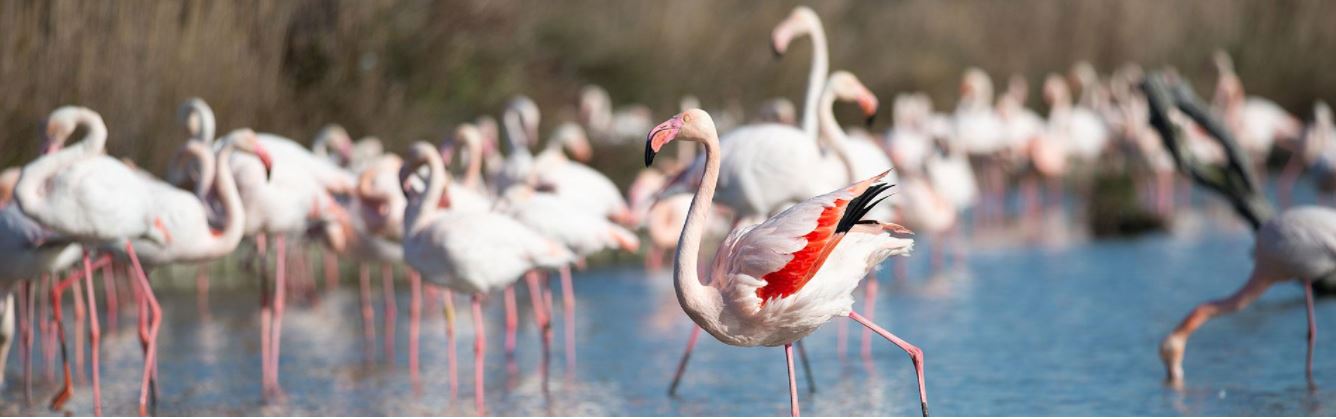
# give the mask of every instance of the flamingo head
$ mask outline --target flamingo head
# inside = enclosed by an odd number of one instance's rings
[[[837,71],[830,76],[827,87],[832,90],[837,99],[855,101],[863,112],[867,125],[871,126],[874,121],[879,105],[878,98],[854,75],[846,71]]]
[[[224,137],[225,144],[230,142],[239,150],[249,153],[257,157],[261,162],[265,170],[267,180],[272,178],[273,164],[273,160],[271,155],[267,149],[262,145],[253,131],[249,129],[238,129],[228,134]]]
[[[335,124],[330,124],[321,129],[317,137],[316,143],[325,145],[323,147],[332,147],[334,152],[342,163],[346,164],[350,162],[352,157],[353,147],[352,139],[346,130],[342,126]]]
[[[589,141],[584,129],[577,124],[571,123],[565,123],[558,127],[554,134],[555,144],[560,144],[571,157],[577,161],[582,162],[590,162],[592,155],[592,149]]]
[[[67,106],[58,109],[49,116],[46,122],[46,137],[42,147],[42,154],[48,154],[53,153],[60,150],[64,144],[77,128],[77,113],[80,108]]]
[[[645,152],[645,163],[647,167],[652,164],[655,156],[666,144],[683,135],[688,139],[699,141],[708,138],[716,138],[715,127],[710,115],[706,111],[698,109],[692,109],[681,113],[656,126],[648,135]]]
[[[1050,74],[1045,80],[1043,87],[1044,98],[1050,105],[1067,102],[1070,99],[1067,86],[1062,78],[1055,74]]]
[[[804,6],[798,6],[782,21],[772,30],[772,49],[777,57],[783,55],[787,50],[788,45],[795,39],[803,35],[809,34],[820,24],[819,17],[811,8]]]

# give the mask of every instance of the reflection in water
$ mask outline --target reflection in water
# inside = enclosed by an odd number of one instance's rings
[[[1158,235],[1129,240],[1092,242],[1077,240],[1058,245],[974,246],[963,266],[932,274],[925,254],[912,257],[907,282],[891,282],[891,269],[882,270],[877,322],[925,350],[928,393],[933,413],[951,415],[1333,415],[1336,358],[1323,348],[1336,348],[1336,333],[1320,333],[1314,368],[1318,387],[1310,391],[1303,375],[1306,323],[1301,289],[1283,285],[1263,296],[1253,309],[1212,322],[1194,336],[1185,364],[1187,380],[1181,391],[1165,387],[1156,348],[1159,340],[1190,307],[1206,298],[1227,294],[1241,283],[1250,266],[1248,233],[1230,228],[1200,228],[1193,237]],[[284,405],[260,404],[258,326],[254,291],[214,291],[209,321],[200,320],[192,292],[163,292],[161,415],[472,415],[472,330],[466,323],[458,327],[460,399],[450,401],[442,307],[424,308],[421,344],[423,395],[414,397],[407,367],[407,333],[400,333],[393,368],[384,362],[362,365],[361,330],[356,287],[345,286],[309,306],[297,305],[288,311],[282,368],[289,399]],[[703,337],[675,400],[664,394],[691,325],[678,307],[667,272],[645,274],[636,265],[578,272],[580,362],[568,381],[561,361],[551,365],[550,397],[544,397],[538,371],[541,343],[526,304],[520,304],[517,371],[508,381],[505,362],[488,362],[488,403],[497,415],[782,415],[788,410],[783,352],[778,348],[734,348]],[[826,327],[805,340],[820,391],[799,393],[806,413],[817,415],[917,415],[918,407],[912,366],[902,350],[875,339],[871,360],[856,355],[840,360],[835,348],[835,327]],[[104,336],[102,377],[107,414],[134,414],[141,351],[128,310],[117,332]],[[24,406],[17,350],[6,369],[7,386],[0,394],[0,415],[50,414],[38,404]],[[67,408],[78,415],[90,413],[91,395],[83,386]],[[487,302],[489,326],[501,331],[504,317],[499,298]],[[36,399],[54,393],[57,383],[37,377]],[[1318,301],[1318,318],[1336,319],[1336,303]],[[552,357],[562,359],[561,334],[557,334]],[[488,347],[500,349],[503,335],[495,333]],[[519,288],[518,300],[528,301],[526,288]],[[408,307],[405,286],[398,307]],[[407,331],[405,312],[397,328]],[[504,359],[498,350],[488,360]]]

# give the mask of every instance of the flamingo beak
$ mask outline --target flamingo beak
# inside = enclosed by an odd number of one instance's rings
[[[682,123],[680,115],[660,124],[653,129],[647,137],[647,142],[645,150],[644,161],[647,167],[652,164],[656,155],[663,145],[674,139],[680,131]]]
[[[773,55],[776,59],[781,58],[787,50],[787,46],[792,37],[788,22],[787,21],[780,24],[772,33],[772,40],[771,44]]]
[[[866,117],[866,127],[871,128],[875,120],[879,105],[878,100],[875,95],[868,92],[860,97],[858,103],[863,112]]]
[[[448,142],[440,145],[438,148],[444,166],[449,166],[453,161],[455,146],[453,143]]]
[[[261,161],[265,169],[266,177],[266,181],[267,181],[272,179],[273,161],[271,156],[267,149],[257,143],[254,149],[254,153]]]

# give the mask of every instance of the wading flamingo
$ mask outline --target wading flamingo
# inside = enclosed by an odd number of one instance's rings
[[[1312,380],[1312,364],[1316,330],[1312,282],[1336,272],[1336,210],[1322,207],[1302,206],[1293,208],[1262,224],[1257,231],[1253,253],[1254,267],[1245,285],[1231,296],[1201,304],[1191,311],[1182,321],[1161,343],[1160,354],[1165,366],[1168,380],[1172,383],[1181,383],[1183,376],[1182,362],[1187,341],[1191,334],[1213,317],[1237,311],[1247,306],[1274,284],[1297,279],[1304,290],[1308,322],[1308,349],[1305,372],[1310,384]]]
[[[694,322],[722,342],[737,346],[784,346],[787,360],[792,415],[799,414],[791,344],[837,316],[848,316],[874,330],[910,354],[919,382],[920,403],[925,416],[928,410],[923,377],[923,352],[852,311],[852,292],[870,269],[889,256],[907,253],[912,247],[912,239],[894,237],[886,232],[909,233],[899,226],[860,218],[881,200],[876,197],[891,186],[877,182],[884,174],[804,201],[757,225],[732,231],[718,250],[706,278],[698,278],[698,254],[714,188],[719,179],[721,152],[718,137],[708,112],[690,109],[660,124],[648,135],[644,162],[649,166],[658,150],[675,139],[700,143],[704,147],[705,164],[703,178],[693,200],[675,257],[674,284],[680,305]]]
[[[151,199],[154,188],[172,188],[165,183],[152,181],[121,162],[104,154],[107,131],[100,115],[86,108],[67,106],[55,110],[47,121],[48,149],[59,149],[27,164],[15,188],[14,196],[22,211],[44,226],[86,246],[112,242],[124,247],[135,268],[140,287],[152,311],[155,325],[148,331],[139,404],[141,414],[148,414],[149,383],[156,360],[158,323],[161,317],[161,312],[136,255],[132,240],[145,238],[162,245],[171,243],[170,233],[163,227],[164,217]],[[88,131],[81,142],[73,147],[60,148],[78,126],[84,126]],[[91,282],[90,262],[86,252],[84,259],[85,282]],[[95,410],[100,406],[100,393],[95,382]],[[60,405],[65,400],[57,399],[54,404]]]
[[[403,180],[421,165],[429,167],[425,190],[418,194],[405,190],[409,197],[404,223],[405,236],[403,241],[405,261],[430,282],[454,291],[471,295],[475,335],[475,404],[479,414],[485,414],[484,379],[485,340],[481,303],[484,295],[510,286],[526,273],[535,269],[556,269],[574,262],[574,256],[561,245],[546,238],[508,217],[487,211],[451,211],[445,186],[449,181],[438,151],[429,144],[421,142],[415,144],[400,175]],[[468,125],[463,125],[459,131],[476,130]],[[539,307],[534,308],[535,317],[544,311]],[[531,289],[531,295],[541,295],[538,289]],[[460,131],[457,135],[477,135]],[[541,298],[535,298],[538,305]]]

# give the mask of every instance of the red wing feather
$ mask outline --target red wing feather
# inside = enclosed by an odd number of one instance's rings
[[[817,226],[804,237],[808,244],[793,254],[793,258],[783,267],[777,271],[767,274],[762,277],[766,282],[764,286],[757,288],[756,292],[763,304],[772,298],[781,298],[795,293],[802,288],[824,262],[829,253],[845,234],[836,234],[836,228],[847,207],[848,200],[836,200],[835,205],[824,209],[818,219]]]

